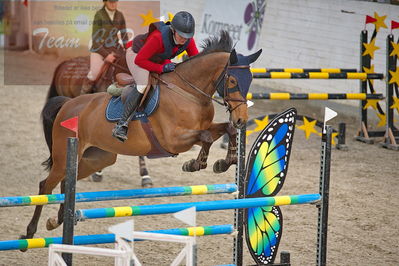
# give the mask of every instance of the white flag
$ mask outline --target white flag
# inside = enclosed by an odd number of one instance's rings
[[[326,122],[330,120],[336,116],[337,116],[337,112],[336,112],[333,110],[327,107],[325,107],[325,113],[324,120],[323,133],[326,133]]]
[[[196,226],[196,207],[191,207],[175,213],[174,212],[173,216],[183,222],[191,226]]]
[[[128,220],[128,221],[111,226],[108,229],[109,232],[114,233],[117,237],[127,239],[125,240],[133,241],[134,221],[132,220]]]

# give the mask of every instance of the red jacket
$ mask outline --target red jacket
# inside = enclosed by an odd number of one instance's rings
[[[145,43],[138,53],[135,59],[135,64],[151,72],[155,72],[161,74],[163,69],[163,65],[171,63],[171,60],[165,60],[159,63],[155,63],[149,60],[155,55],[159,54],[164,52],[164,46],[161,32],[158,30],[154,30],[148,37]],[[186,50],[187,54],[191,57],[196,55],[199,53],[193,38],[191,38]],[[174,46],[173,51],[174,53],[178,50],[179,46]],[[129,47],[133,45],[131,41],[127,46]]]

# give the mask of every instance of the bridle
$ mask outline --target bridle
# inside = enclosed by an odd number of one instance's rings
[[[234,92],[239,91],[239,87],[237,83],[235,87],[229,88],[226,86],[228,79],[231,75],[228,74],[229,69],[245,69],[250,67],[245,65],[231,66],[230,67],[229,62],[227,62],[222,72],[218,78],[216,82],[215,87],[221,97],[223,97],[223,102],[216,99],[204,92],[185,78],[179,73],[175,70],[176,75],[184,82],[196,91],[211,100],[221,105],[226,107],[227,111],[231,113],[240,106],[247,103],[246,99],[243,97],[242,99],[229,97],[229,94]],[[229,102],[241,102],[233,108]],[[223,81],[223,90],[219,90],[221,83]]]

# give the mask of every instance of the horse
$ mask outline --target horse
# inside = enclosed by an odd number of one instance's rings
[[[190,172],[198,171],[207,167],[207,160],[210,148],[213,142],[226,133],[230,136],[226,157],[215,162],[213,166],[213,172],[219,173],[227,171],[231,165],[237,163],[237,133],[236,129],[244,127],[248,119],[248,109],[246,97],[252,78],[249,65],[258,58],[262,50],[248,56],[238,55],[232,47],[232,40],[226,31],[222,31],[220,37],[211,37],[205,41],[203,51],[197,55],[177,65],[175,71],[163,74],[159,77],[160,93],[160,99],[159,106],[149,118],[154,138],[149,138],[138,120],[129,122],[128,139],[122,143],[111,135],[114,124],[106,119],[104,113],[111,96],[106,93],[99,93],[82,95],[74,98],[58,97],[51,98],[42,110],[43,128],[50,154],[49,158],[45,162],[50,170],[47,178],[41,181],[39,185],[39,195],[51,194],[53,190],[64,178],[66,167],[66,141],[68,137],[74,137],[75,133],[61,126],[61,122],[77,116],[79,125],[78,130],[79,142],[78,149],[78,180],[115,163],[118,154],[137,156],[144,156],[153,150],[153,144],[150,140],[156,138],[161,147],[171,155],[175,156],[190,149],[195,145],[202,146],[197,158],[185,162],[182,167],[183,171]],[[21,235],[23,239],[32,238],[36,232],[43,205],[37,205],[32,218],[27,227],[26,235]],[[212,101],[224,105],[229,113],[229,121],[222,123],[214,123],[214,106]],[[49,231],[56,228],[63,223],[63,204],[59,205],[58,217],[48,218],[46,226]],[[216,91],[223,98],[223,102],[212,97]]]
[[[64,96],[73,98],[79,96],[81,93],[82,84],[88,73],[90,68],[90,59],[87,55],[86,57],[77,57],[64,61],[57,66],[54,72],[51,84],[47,96],[47,102],[51,97]],[[130,73],[126,63],[125,54],[121,54],[116,59],[115,63],[111,64],[106,62],[101,70],[99,75],[94,84],[92,93],[101,92],[105,92],[109,86],[115,81],[115,76],[119,73]],[[151,187],[153,184],[152,180],[148,172],[145,161],[144,156],[139,156],[139,172],[141,179],[141,187]],[[102,170],[93,174],[92,175],[92,180],[99,183],[102,179]]]

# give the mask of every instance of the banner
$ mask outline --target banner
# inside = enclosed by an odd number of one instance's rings
[[[258,42],[260,38],[261,31],[265,13],[266,4],[266,0],[206,0],[205,3],[202,19],[202,24],[198,27],[197,42],[200,43],[210,36],[217,36],[222,29],[228,31],[233,40],[236,45],[236,49],[239,53],[246,54],[252,53],[256,51]]]
[[[81,56],[89,56],[93,38],[93,23],[95,14],[105,5],[102,1],[29,1],[27,7],[19,2],[17,7],[14,2],[9,3],[9,12],[8,16],[13,23],[12,30],[6,36],[5,67],[5,85],[44,85],[49,83],[51,79],[43,77],[43,71],[53,73],[56,65],[63,60]],[[126,23],[126,29],[129,39],[148,30],[149,23],[159,20],[160,14],[160,1],[118,1],[116,9],[122,13]],[[15,57],[15,50],[22,50],[27,48],[29,34],[32,39],[32,49],[35,53],[19,63]],[[39,55],[46,56],[50,55],[54,57],[54,64],[48,62],[48,70],[38,69],[42,59]],[[26,70],[28,74],[22,78],[15,74],[15,64],[20,64],[19,70]],[[109,37],[97,33],[96,38],[112,41]],[[30,13],[30,21],[26,15]],[[123,33],[119,32],[118,37]]]

